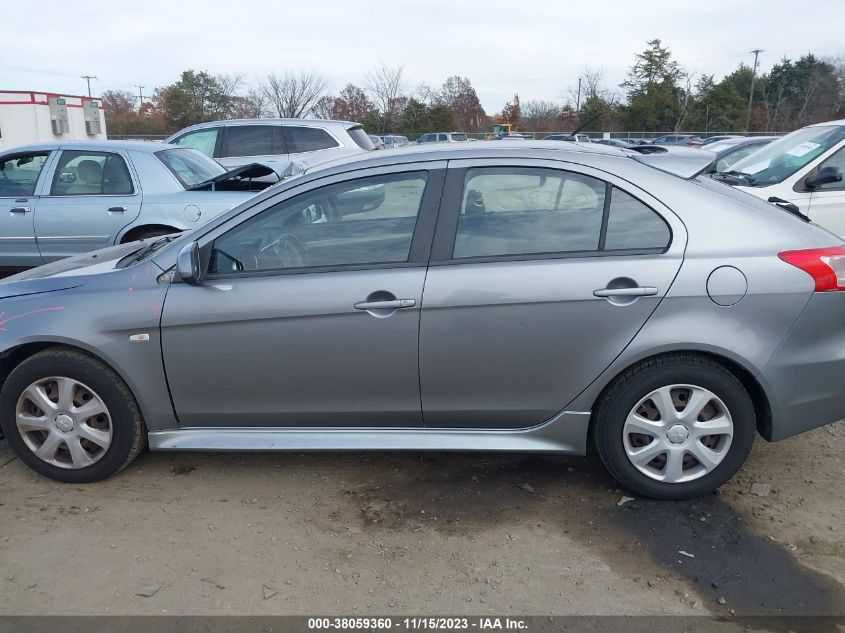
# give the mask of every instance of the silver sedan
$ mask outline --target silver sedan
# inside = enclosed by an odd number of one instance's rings
[[[102,141],[51,143],[20,147],[0,154],[0,269],[23,269],[112,245],[175,232],[191,228],[244,201],[271,183],[255,183],[254,178],[270,175],[276,181],[271,168],[254,165],[228,172],[216,162],[195,150],[159,143]]]
[[[188,233],[142,244],[126,244],[34,269],[0,283],[0,424],[14,450],[32,469],[63,482],[91,482],[116,474],[144,450],[433,450],[550,452],[583,455],[591,444],[619,483],[642,495],[674,500],[713,491],[741,468],[757,435],[776,441],[845,417],[842,374],[845,369],[845,242],[807,220],[700,175],[713,154],[695,151],[702,164],[625,150],[569,143],[502,141],[422,146],[399,153],[379,152],[293,177]],[[364,206],[347,200],[374,191],[380,196]]]

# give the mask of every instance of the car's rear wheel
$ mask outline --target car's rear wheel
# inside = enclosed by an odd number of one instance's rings
[[[710,358],[677,354],[649,360],[626,371],[608,387],[597,406],[594,428],[595,443],[602,460],[609,471],[624,486],[644,496],[666,499],[682,499],[711,492],[732,477],[745,461],[753,443],[756,421],[753,404],[743,385],[723,366]]]
[[[67,349],[50,349],[35,354],[12,371],[0,392],[0,424],[11,446],[22,461],[41,474],[56,480],[69,483],[86,483],[104,479],[118,472],[134,460],[145,446],[146,430],[135,400],[127,386],[114,371],[99,360],[78,351]]]

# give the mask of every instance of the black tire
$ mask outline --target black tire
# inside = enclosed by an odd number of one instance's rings
[[[10,445],[19,458],[31,468],[42,475],[64,483],[89,483],[99,481],[114,475],[130,464],[146,446],[147,431],[135,399],[126,384],[112,369],[99,360],[79,351],[65,348],[52,348],[35,354],[16,367],[7,378],[0,393],[0,427],[5,434]],[[41,460],[24,442],[16,425],[16,407],[21,394],[36,381],[54,376],[68,377],[87,385],[97,393],[108,409],[111,420],[112,434],[111,444],[101,458],[90,466],[78,469],[62,468]]]
[[[606,468],[619,483],[640,495],[659,499],[678,500],[710,493],[730,479],[745,462],[753,444],[756,427],[756,416],[752,401],[744,387],[731,372],[714,360],[690,354],[671,354],[643,362],[625,371],[607,387],[596,407],[593,429],[594,441],[598,452]],[[623,430],[628,414],[639,401],[655,389],[671,384],[685,384],[701,386],[713,392],[727,406],[734,425],[732,441],[722,461],[711,471],[692,481],[672,483],[658,481],[639,471],[628,458],[623,443]]]

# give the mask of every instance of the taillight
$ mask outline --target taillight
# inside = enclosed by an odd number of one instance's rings
[[[802,250],[785,251],[778,254],[779,258],[788,263],[799,268],[809,274],[815,280],[815,291],[820,292],[845,290],[845,245],[833,247]]]

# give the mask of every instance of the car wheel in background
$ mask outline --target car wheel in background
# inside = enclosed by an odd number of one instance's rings
[[[711,492],[730,479],[746,460],[754,440],[756,418],[752,401],[742,384],[722,365],[708,358],[685,354],[674,354],[646,361],[624,372],[606,389],[597,406],[594,424],[594,439],[603,463],[618,482],[641,495],[662,499],[683,499]]]
[[[122,379],[104,363],[86,354],[66,348],[54,348],[37,353],[22,363],[11,372],[0,393],[0,425],[14,451],[22,461],[41,474],[64,483],[86,483],[102,480],[120,471],[135,459],[145,446],[146,430],[135,399]]]

